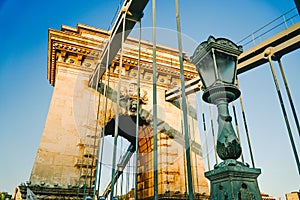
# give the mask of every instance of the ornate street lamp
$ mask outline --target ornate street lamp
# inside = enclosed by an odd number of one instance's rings
[[[234,43],[227,39],[222,38],[216,39],[214,37],[210,36],[207,41],[200,44],[197,48],[191,60],[192,63],[195,64],[202,81],[205,90],[203,94],[203,101],[217,105],[219,115],[218,120],[219,128],[217,142],[217,152],[219,157],[223,160],[240,158],[241,153],[241,147],[231,123],[231,117],[228,110],[228,104],[236,99],[240,96],[240,92],[235,84],[236,74],[236,67],[237,57],[242,51],[242,47],[234,44]]]
[[[242,152],[240,144],[231,123],[232,117],[229,115],[228,104],[236,99],[240,96],[240,92],[235,83],[236,77],[237,58],[242,52],[242,46],[238,46],[228,39],[222,38],[215,39],[214,37],[210,36],[207,41],[201,43],[197,48],[191,58],[191,63],[195,64],[199,74],[205,90],[202,97],[204,101],[211,104],[215,104],[218,109],[218,128],[217,147],[216,147],[218,156],[224,161],[217,165],[216,164],[213,170],[206,172],[205,175],[211,182],[211,199],[261,199],[261,197],[256,178],[260,173],[260,169],[251,168],[243,163],[237,161]]]

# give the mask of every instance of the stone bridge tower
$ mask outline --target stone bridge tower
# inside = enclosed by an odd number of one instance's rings
[[[60,198],[73,199],[77,196],[82,197],[82,190],[77,189],[85,183],[88,190],[93,188],[98,154],[99,134],[99,127],[107,126],[105,135],[113,135],[113,131],[109,126],[115,118],[116,96],[120,59],[118,54],[108,72],[102,77],[103,81],[99,88],[99,92],[88,86],[88,81],[90,76],[97,64],[105,43],[109,35],[107,31],[89,26],[78,24],[76,28],[62,25],[61,30],[48,29],[48,79],[54,90],[46,122],[28,185],[19,185],[20,198],[25,198],[26,188],[30,188],[40,199],[52,199],[59,196]],[[180,86],[178,50],[158,44],[157,49],[157,58],[158,130],[159,194],[178,195],[184,195],[187,186],[185,168],[184,143],[181,124],[180,100],[169,102],[165,100],[165,91]],[[139,130],[138,179],[138,193],[139,199],[150,199],[153,195],[152,156],[153,134],[151,126],[152,98],[152,44],[142,40],[141,47],[141,92],[142,102],[140,112],[142,123]],[[204,176],[204,164],[202,156],[196,111],[196,105],[195,94],[189,94],[188,99],[188,115],[189,123],[193,180],[194,192],[200,194],[209,194],[207,181]],[[128,100],[135,95],[135,82],[137,75],[137,40],[133,38],[127,38],[123,58],[122,82],[121,107],[119,115],[133,119]],[[134,119],[130,122],[120,120],[120,128],[125,134],[134,135],[135,126]],[[185,60],[184,64],[186,81],[198,76],[194,66]],[[109,81],[107,108],[102,106],[104,101],[103,88],[106,76],[109,76]]]

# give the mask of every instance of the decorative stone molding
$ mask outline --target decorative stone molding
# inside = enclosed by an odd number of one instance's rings
[[[48,79],[51,85],[55,86],[55,75],[57,71],[57,61],[63,63],[68,63],[72,65],[80,66],[84,70],[93,70],[100,61],[100,58],[109,33],[101,29],[97,29],[89,26],[79,24],[76,28],[66,26],[62,26],[62,30],[60,31],[49,29],[48,60]],[[170,88],[177,87],[180,73],[178,51],[168,47],[158,45],[157,50],[157,68],[158,84],[169,89]],[[138,53],[137,49],[132,47],[137,45],[138,41],[133,38],[128,38],[125,43],[125,46],[122,63],[124,70],[123,75],[126,79],[137,77]],[[152,44],[142,40],[142,48],[140,65],[143,75],[141,80],[152,81],[152,54],[152,50],[150,51]],[[184,64],[185,71],[184,73],[185,79],[189,80],[198,76],[194,66],[185,59]],[[117,55],[113,63],[114,69],[116,69],[120,63],[120,55]],[[117,76],[118,71],[113,71],[114,73],[110,76]],[[133,73],[129,72],[134,69]]]

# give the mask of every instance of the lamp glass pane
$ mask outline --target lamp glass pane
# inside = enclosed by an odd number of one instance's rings
[[[229,55],[224,54],[219,52],[215,52],[217,65],[218,69],[218,72],[220,76],[221,81],[234,84],[235,79],[236,61],[236,57]]]
[[[204,84],[205,87],[210,87],[216,80],[214,64],[211,54],[209,54],[198,64],[197,69],[198,67],[198,72],[203,80],[202,80]]]

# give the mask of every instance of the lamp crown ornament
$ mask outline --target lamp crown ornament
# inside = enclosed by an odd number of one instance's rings
[[[241,54],[243,52],[243,48],[241,45],[237,45],[230,40],[225,38],[216,38],[212,36],[208,36],[210,37],[205,41],[199,44],[198,46],[191,57],[190,60],[192,63],[196,63],[200,59],[211,49],[213,48],[225,51],[226,52],[237,55]]]

